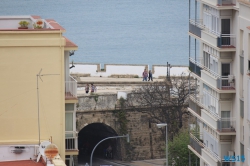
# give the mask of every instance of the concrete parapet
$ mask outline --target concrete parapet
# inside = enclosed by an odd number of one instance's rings
[[[149,70],[149,65],[143,64],[104,64],[104,68],[101,68],[101,64],[89,63],[75,63],[75,68],[70,69],[70,74],[88,74],[92,77],[111,77],[120,76],[124,78],[131,78],[134,76],[142,77],[142,73],[144,69]],[[158,78],[161,76],[166,76],[167,70],[167,66],[165,65],[152,65],[152,69],[153,77]],[[184,73],[188,74],[188,66],[174,65],[172,65],[170,71],[170,75],[179,75],[184,72]],[[129,77],[124,77],[127,76]]]

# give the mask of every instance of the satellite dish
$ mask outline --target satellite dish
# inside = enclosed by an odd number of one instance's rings
[[[41,142],[41,143],[39,147],[39,154],[37,159],[37,163],[39,161],[41,156],[45,156],[45,150],[47,146],[51,144],[52,143],[48,141],[45,141]]]
[[[57,156],[59,151],[58,150],[57,146],[55,144],[51,144],[46,147],[44,152],[47,159],[48,158],[50,160]]]

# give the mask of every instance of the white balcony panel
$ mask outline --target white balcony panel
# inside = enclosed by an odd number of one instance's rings
[[[210,115],[206,110],[202,109],[201,110],[201,117],[205,122],[209,123],[209,125],[216,129],[217,129],[217,120]]]
[[[215,47],[217,47],[217,36],[207,32],[204,30],[202,31],[201,32],[201,36],[202,40],[211,45]]]
[[[202,155],[201,155],[203,159],[204,159],[206,163],[210,163],[208,164],[212,166],[217,166],[218,160],[212,156],[211,155],[211,154],[204,149],[202,149],[201,152]]]
[[[217,78],[213,76],[210,74],[209,73],[209,72],[202,70],[201,71],[201,76],[202,80],[206,82],[206,84],[208,84],[214,87],[215,88],[217,88]]]

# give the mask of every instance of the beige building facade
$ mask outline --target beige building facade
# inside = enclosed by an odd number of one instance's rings
[[[78,48],[75,44],[63,36],[65,29],[58,24],[55,20],[49,19],[43,19],[38,16],[0,16],[0,68],[1,84],[0,89],[1,93],[0,98],[0,152],[7,153],[7,149],[13,149],[9,155],[0,157],[0,162],[14,161],[14,159],[23,160],[35,159],[39,153],[40,142],[49,141],[57,146],[62,160],[72,164],[72,156],[78,154],[77,141],[77,135],[75,125],[75,115],[77,99],[76,90],[77,87],[76,82],[69,74],[69,57]],[[28,21],[28,29],[20,28],[19,21]],[[14,153],[17,146],[22,147],[23,151],[18,156]],[[32,146],[34,150],[34,154],[26,154]]]
[[[189,65],[190,75],[196,79],[197,87],[197,91],[190,96],[189,111],[196,120],[190,123],[190,145],[188,146],[190,153],[194,153],[199,159],[201,166],[243,166],[250,165],[250,124],[250,101],[249,63],[250,49],[250,2],[247,0],[201,0],[197,1],[190,1],[189,28]]]
[[[250,2],[247,0],[203,0],[195,1],[190,0],[189,27],[189,65],[190,75],[196,79],[196,92],[190,96],[189,111],[195,120],[190,122],[190,145],[188,146],[190,153],[194,153],[199,159],[201,166],[245,166],[250,165],[250,81],[249,75],[250,63]]]

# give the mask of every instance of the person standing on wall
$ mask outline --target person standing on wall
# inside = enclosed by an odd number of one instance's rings
[[[148,73],[146,69],[145,68],[143,74],[142,72],[143,81],[147,81]]]
[[[151,70],[149,70],[149,74],[148,81],[150,81],[150,78],[152,82],[153,80],[152,74]]]
[[[91,87],[91,93],[92,93],[96,92],[96,87],[92,82]]]

